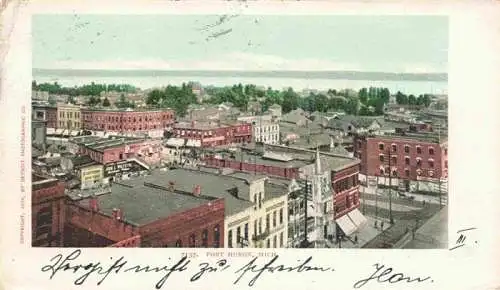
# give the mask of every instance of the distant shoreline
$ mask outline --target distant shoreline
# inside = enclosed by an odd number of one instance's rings
[[[33,77],[47,77],[51,76],[58,77],[159,77],[163,76],[182,77],[238,77],[261,78],[283,78],[308,79],[356,80],[379,81],[404,81],[427,82],[448,82],[448,77],[447,73],[398,73],[376,72],[350,71],[248,71],[226,70],[128,70],[101,70],[79,69],[47,69],[33,68],[32,73]]]

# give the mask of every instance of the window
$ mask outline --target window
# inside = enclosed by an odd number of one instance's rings
[[[409,145],[405,145],[405,153],[410,153],[410,149]]]
[[[273,248],[276,248],[277,246],[277,238],[276,234],[273,238]]]
[[[410,158],[409,157],[405,157],[405,163],[406,165],[410,165]]]
[[[380,175],[384,175],[385,173],[383,168],[380,168]]]
[[[382,150],[380,151],[384,150],[384,144],[383,143],[379,143],[379,150]]]
[[[204,229],[202,233],[202,246],[204,247],[208,247],[208,230],[206,229]]]
[[[266,231],[269,231],[270,227],[270,214],[267,214],[266,217]]]
[[[241,242],[241,227],[239,226],[237,227],[236,236],[236,241],[239,245]]]
[[[434,148],[430,147],[429,150],[429,155],[434,155]]]
[[[279,223],[280,225],[283,224],[283,208],[280,208],[279,213]]]
[[[277,214],[275,210],[273,213],[273,228],[276,227],[277,223]]]
[[[262,193],[259,193],[259,210],[261,208],[262,204]]]
[[[179,238],[176,242],[175,247],[182,247],[182,242]]]
[[[258,235],[257,234],[257,220],[255,220],[254,223],[254,236]]]
[[[391,163],[392,165],[396,165],[397,163],[397,157],[396,156],[392,156],[391,159]]]
[[[280,239],[279,246],[282,247],[283,247],[283,232],[281,232],[280,235]]]
[[[392,146],[392,150],[393,152],[397,152],[397,145],[396,144],[392,144],[391,148]]]
[[[268,248],[270,248],[270,239],[267,239],[266,246]]]
[[[395,170],[392,171],[392,176],[396,177],[397,175],[397,171]]]
[[[379,160],[382,162],[384,162],[384,155],[382,154],[379,155]]]
[[[259,234],[263,233],[262,232],[262,218],[259,218],[259,223],[258,224],[259,230]]]
[[[233,241],[232,236],[232,230],[229,230],[228,233],[228,247],[230,248],[234,247],[232,245],[232,239]]]
[[[215,248],[219,248],[220,246],[220,227],[221,226],[217,225],[214,228],[214,246]]]
[[[193,248],[196,247],[196,239],[195,234],[191,234],[190,236],[189,243],[189,247]]]
[[[248,223],[246,223],[244,227],[244,237],[246,242],[248,239],[248,231],[249,231],[248,227]]]
[[[254,195],[254,205],[255,203],[254,210],[258,209],[257,208],[257,197],[258,196]]]
[[[324,211],[323,209],[325,215],[327,212],[327,202],[325,202],[323,208],[324,206]]]
[[[421,166],[421,159],[419,158],[417,158],[416,161],[417,166]]]
[[[416,146],[417,154],[421,154],[422,152],[422,150],[420,146],[417,146],[417,148]]]
[[[428,164],[430,168],[433,168],[434,166],[434,162],[431,158],[429,161],[428,159]]]
[[[405,169],[405,174],[408,178],[410,175],[410,170],[409,169]]]

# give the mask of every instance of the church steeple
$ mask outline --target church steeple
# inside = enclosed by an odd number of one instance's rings
[[[319,146],[317,146],[316,148],[316,152],[315,169],[315,173],[317,174],[321,174],[321,168],[320,157]]]

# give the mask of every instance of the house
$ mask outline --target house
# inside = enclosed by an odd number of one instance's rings
[[[298,126],[303,126],[307,125],[307,123],[311,121],[305,116],[305,112],[301,109],[296,109],[282,116],[281,121],[282,122],[292,124]]]
[[[356,133],[369,132],[379,132],[383,124],[383,120],[377,117],[364,117],[348,115],[343,116],[339,116],[330,120],[327,125],[326,128],[341,132],[345,135],[348,135]]]

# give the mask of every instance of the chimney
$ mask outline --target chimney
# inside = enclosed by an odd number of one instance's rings
[[[97,212],[99,210],[98,201],[95,197],[93,197],[89,199],[89,207],[92,211]]]
[[[200,185],[196,185],[193,190],[193,195],[196,196],[200,196],[201,194],[201,187]]]
[[[170,191],[174,191],[175,187],[174,189],[175,183],[174,181],[169,181],[169,183],[167,184],[169,184],[168,188]]]
[[[114,219],[118,219],[118,215],[119,211],[117,208],[113,208],[112,213],[112,215]]]

